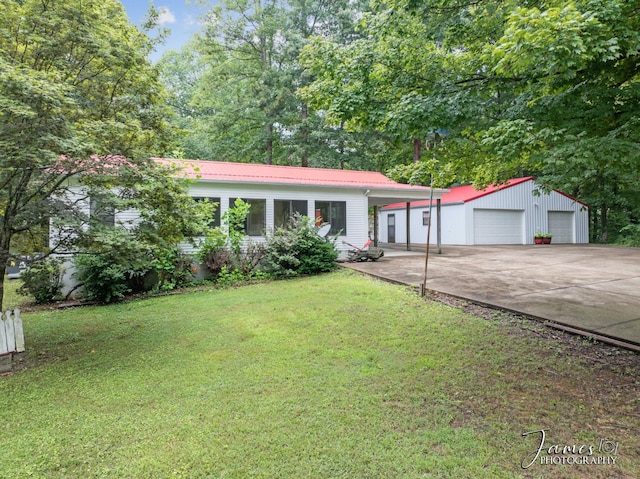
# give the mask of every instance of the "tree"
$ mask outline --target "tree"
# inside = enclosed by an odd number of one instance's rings
[[[204,33],[198,44],[206,69],[202,72],[191,103],[201,112],[197,128],[213,139],[208,142],[208,150],[213,158],[221,160],[273,163],[275,159],[280,160],[278,138],[282,123],[282,111],[291,94],[283,84],[285,60],[280,45],[284,28],[282,2],[278,0],[228,0],[217,5],[207,16]]]
[[[344,0],[329,2],[314,0],[262,1],[233,1],[221,3],[207,15],[205,33],[180,52],[169,52],[160,62],[162,77],[169,89],[175,93],[175,102],[180,104],[177,125],[186,129],[182,144],[185,156],[223,160],[325,167],[365,168],[366,152],[380,151],[380,134],[349,132],[340,126],[327,125],[322,112],[316,111],[297,95],[297,90],[313,79],[299,63],[300,51],[312,35],[330,36],[345,41],[354,34],[355,20],[365,2]]]
[[[328,120],[355,129],[373,128],[407,141],[445,130],[448,138],[431,151],[423,163],[400,172],[402,176],[423,181],[426,172],[454,181],[472,180],[479,185],[502,181],[517,175],[535,174],[544,188],[558,188],[571,193],[594,206],[600,239],[606,242],[611,215],[622,221],[617,226],[640,221],[637,203],[639,176],[639,73],[640,14],[635,3],[621,0],[550,0],[534,2],[483,0],[472,2],[445,1],[381,0],[372,13],[362,16],[360,38],[346,45],[318,37],[305,49],[303,62],[317,79],[301,91],[304,98],[315,108],[326,110]]]
[[[90,213],[76,216],[81,222],[71,229],[75,249],[74,254],[75,277],[82,284],[84,294],[90,299],[109,302],[130,292],[138,292],[148,289],[161,288],[167,290],[185,284],[192,275],[190,259],[180,251],[178,244],[186,240],[196,245],[198,237],[205,237],[210,229],[209,224],[216,205],[208,202],[198,202],[188,195],[189,180],[179,178],[177,167],[163,167],[144,169],[126,166],[119,169],[117,176],[88,174],[86,178],[82,178],[82,188],[87,188],[87,192],[79,197],[88,197],[91,204]],[[125,215],[116,219],[115,212],[135,211],[138,217],[133,221]],[[69,224],[59,225],[63,232],[68,230]],[[117,185],[114,190],[114,178]]]
[[[498,123],[486,131],[485,140],[498,154],[537,166],[542,184],[571,192],[592,205],[592,231],[598,235],[592,239],[605,242],[616,237],[619,230],[627,224],[640,222],[638,187],[640,180],[640,64],[640,11],[632,1],[553,1],[537,6],[515,8],[509,16],[504,35],[491,51],[494,74],[518,79],[514,84],[514,99]]]
[[[165,53],[157,65],[160,76],[160,80],[167,90],[167,102],[176,114],[169,118],[180,133],[181,144],[180,148],[182,155],[191,158],[216,158],[216,153],[212,148],[212,141],[203,125],[203,117],[208,116],[206,112],[200,109],[195,105],[194,98],[202,77],[207,70],[207,66],[202,55],[198,52],[199,48],[198,37],[193,37],[180,51],[170,50]]]
[[[316,37],[303,51],[302,61],[316,80],[299,92],[313,107],[325,111],[328,122],[345,125],[348,130],[374,129],[384,136],[396,140],[387,146],[394,163],[416,162],[421,158],[425,140],[429,134],[443,129],[451,130],[461,124],[462,105],[457,104],[458,95],[441,95],[451,84],[458,72],[446,70],[456,64],[447,60],[446,49],[435,41],[440,29],[425,20],[405,2],[379,2],[376,10],[363,15],[359,27],[359,35],[345,45],[323,37]],[[458,63],[462,58],[454,58]]]
[[[122,5],[114,0],[69,0],[65,2],[45,2],[33,0],[0,0],[3,13],[0,24],[0,278],[4,276],[14,237],[54,218],[62,224],[78,225],[85,220],[75,207],[81,199],[68,194],[70,179],[102,178],[103,186],[116,187],[122,179],[133,177],[119,174],[125,169],[138,175],[154,170],[149,155],[164,153],[170,147],[170,133],[166,119],[168,112],[163,106],[163,91],[154,68],[146,58],[154,43],[129,23]],[[82,234],[60,236],[57,248],[66,248]],[[0,304],[3,294],[0,281]]]

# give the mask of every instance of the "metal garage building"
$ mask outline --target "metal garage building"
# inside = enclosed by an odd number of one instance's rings
[[[533,177],[511,179],[501,186],[490,186],[481,191],[469,186],[453,187],[441,197],[441,244],[462,245],[505,244],[533,244],[535,232],[553,234],[553,243],[588,243],[588,206],[567,194],[555,190],[547,194],[538,192]],[[426,243],[429,200],[410,203],[408,210],[405,202],[392,204],[380,209],[379,236],[381,242],[404,243],[407,239],[407,216],[409,216],[409,235],[411,243]],[[434,200],[431,243],[437,243],[437,211]]]

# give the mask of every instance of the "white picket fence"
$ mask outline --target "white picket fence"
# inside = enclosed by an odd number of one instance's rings
[[[17,353],[25,351],[25,347],[22,320],[20,316],[20,311],[17,307],[14,311],[9,310],[5,313],[0,312],[0,355],[10,353],[17,352]]]

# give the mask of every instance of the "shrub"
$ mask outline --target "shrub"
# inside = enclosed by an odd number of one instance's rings
[[[74,265],[77,269],[73,276],[82,283],[84,293],[87,299],[108,303],[129,293],[149,289],[148,275],[154,271],[153,256],[149,245],[139,242],[125,231],[113,230],[102,237],[99,243],[79,254],[74,259]]]
[[[619,244],[627,246],[640,247],[640,225],[636,224],[630,224],[621,229],[620,233],[621,235],[618,240]]]
[[[231,253],[227,246],[227,238],[221,228],[217,227],[212,230],[210,235],[206,238],[199,251],[198,256],[203,265],[216,277],[219,275],[223,268],[231,268]]]
[[[61,294],[63,283],[64,268],[59,260],[50,257],[35,262],[25,271],[21,275],[23,283],[17,292],[22,295],[34,297],[37,304],[49,303],[55,299]]]
[[[220,227],[214,228],[204,242],[199,253],[199,258],[208,270],[218,279],[223,272],[225,276],[232,274],[237,270],[241,276],[249,278],[258,268],[266,254],[265,245],[248,240],[243,230],[245,222],[251,206],[240,199],[236,199],[234,205],[222,217],[227,226],[226,231]]]
[[[239,252],[232,255],[231,263],[234,268],[239,270],[244,274],[250,276],[254,272],[258,270],[264,259],[267,253],[265,245],[261,243],[254,242],[249,240]]]
[[[194,269],[190,257],[176,248],[157,250],[154,254],[154,258],[152,264],[157,274],[158,280],[157,288],[164,291],[171,290],[175,288],[184,286],[194,278]]]
[[[268,273],[255,269],[245,274],[241,269],[227,269],[227,267],[223,267],[216,279],[216,284],[224,286],[231,286],[255,280],[258,281],[270,279],[273,276]]]
[[[314,274],[331,271],[335,268],[338,255],[334,242],[323,238],[318,235],[318,230],[311,218],[299,215],[295,215],[291,220],[288,228],[277,228],[267,235],[266,254],[264,261],[265,268],[276,276],[291,276],[303,274]]]

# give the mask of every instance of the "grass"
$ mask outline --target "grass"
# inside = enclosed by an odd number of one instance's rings
[[[17,291],[20,286],[21,286],[22,282],[20,279],[6,279],[5,277],[4,286],[3,311],[23,306],[26,303],[33,300],[33,298],[29,298],[18,294]]]
[[[330,275],[134,301],[110,306],[24,314],[29,367],[0,379],[0,477],[95,478],[395,478],[638,477],[640,449],[636,370],[625,374],[582,362],[565,354],[561,346],[436,303],[421,300],[411,291],[342,271]],[[521,433],[544,428],[554,444],[595,443],[603,437],[619,442],[617,466],[534,466],[524,471],[520,461],[536,446]]]

